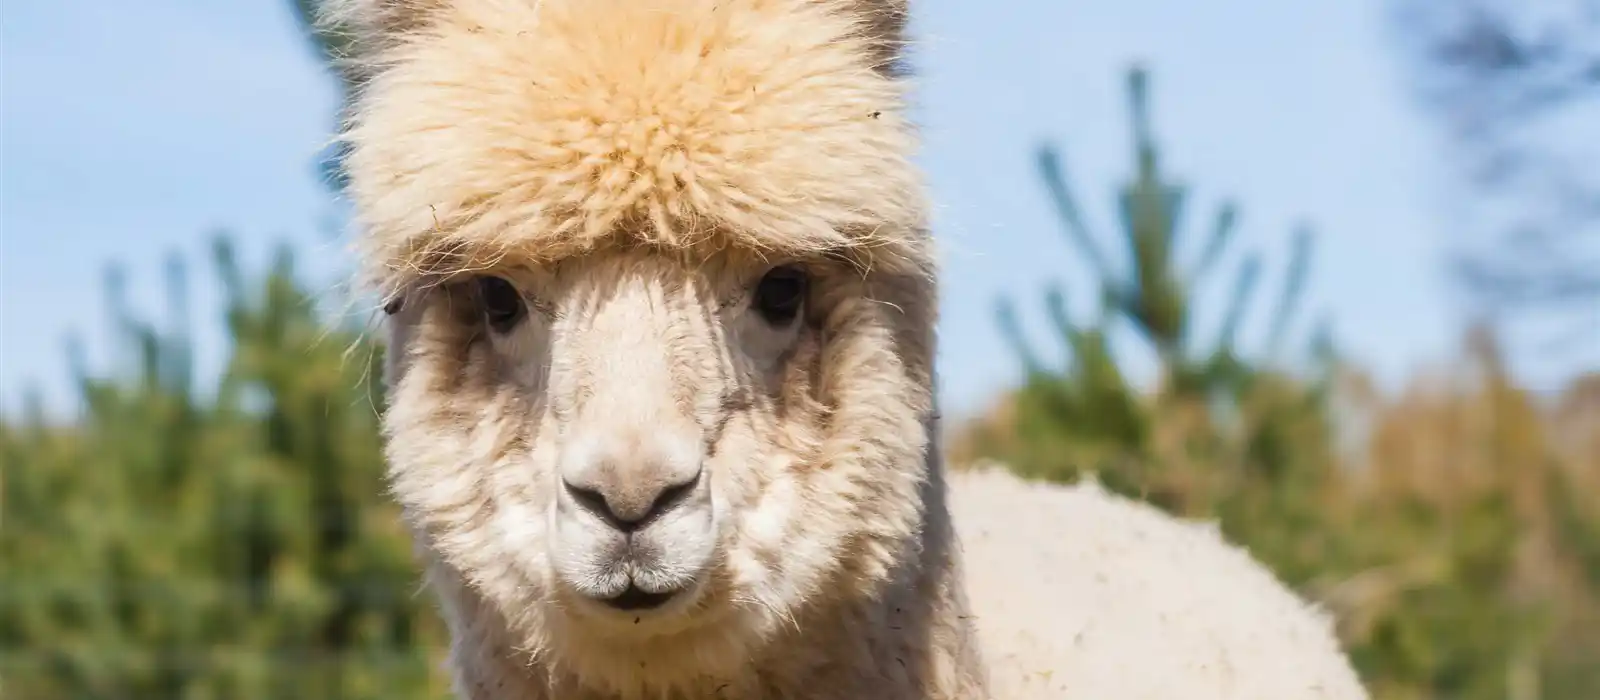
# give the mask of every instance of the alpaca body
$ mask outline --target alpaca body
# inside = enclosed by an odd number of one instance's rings
[[[994,467],[951,474],[952,508],[963,551],[970,599],[995,698],[1006,700],[1159,700],[1364,700],[1367,695],[1339,645],[1328,615],[1304,602],[1250,556],[1221,537],[1215,527],[1174,518],[1149,505],[1112,494],[1092,482],[1070,486],[1028,482]]]

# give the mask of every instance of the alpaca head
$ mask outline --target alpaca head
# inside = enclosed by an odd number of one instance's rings
[[[363,236],[362,260],[376,285],[392,298],[391,397],[385,421],[393,489],[430,553],[503,617],[519,648],[599,684],[671,685],[737,668],[812,601],[873,595],[919,547],[929,431],[935,290],[922,201],[896,73],[885,65],[899,39],[901,0],[346,0],[329,16],[361,31],[363,84],[352,105],[346,168]]]

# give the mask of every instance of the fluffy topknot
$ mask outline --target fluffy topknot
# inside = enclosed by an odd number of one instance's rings
[[[776,256],[871,250],[873,259],[927,267],[925,209],[896,61],[903,38],[905,0],[332,0],[322,21],[357,34],[348,65],[360,79],[345,137],[349,150],[344,164],[362,233],[361,260],[373,282],[389,290],[412,276],[486,266],[505,255],[534,262],[563,258],[624,240],[670,249],[736,247]]]

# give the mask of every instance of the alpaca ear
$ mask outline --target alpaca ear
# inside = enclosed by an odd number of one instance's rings
[[[453,0],[299,0],[302,4],[312,6],[313,30],[323,45],[334,69],[340,76],[348,89],[356,89],[372,76],[381,62],[384,51],[402,38],[421,30],[433,15],[445,8]]]
[[[354,47],[359,54],[349,58],[358,58],[361,50],[384,44],[393,39],[413,32],[423,26],[431,15],[447,7],[451,0],[320,0],[316,5],[316,19],[321,31],[335,33],[354,39]]]
[[[880,71],[891,74],[898,74],[904,70],[904,47],[907,43],[906,35],[910,0],[850,0],[849,4],[863,19],[863,33],[872,41],[874,63]]]

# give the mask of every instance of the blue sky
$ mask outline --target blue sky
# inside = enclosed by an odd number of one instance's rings
[[[1237,198],[1244,214],[1237,242],[1268,257],[1262,292],[1275,290],[1292,226],[1306,220],[1320,232],[1308,305],[1331,312],[1341,344],[1389,383],[1451,354],[1460,322],[1441,269],[1443,205],[1437,138],[1406,97],[1377,0],[1302,2],[1243,1],[920,0],[918,107],[944,259],[942,382],[948,410],[965,414],[1017,377],[1017,362],[996,331],[991,308],[1000,293],[1017,297],[1033,330],[1043,326],[1042,286],[1058,279],[1080,309],[1090,300],[1089,272],[1066,245],[1033,170],[1033,147],[1044,138],[1060,145],[1089,217],[1102,236],[1112,233],[1112,189],[1131,167],[1122,71],[1136,59],[1152,68],[1155,121],[1168,166],[1193,185],[1190,220],[1204,226],[1223,197]],[[313,158],[330,134],[335,93],[281,0],[77,0],[9,0],[0,25],[3,65],[0,166],[0,402],[13,407],[26,384],[38,385],[55,408],[71,408],[63,340],[70,331],[83,334],[95,365],[108,363],[102,272],[111,261],[124,262],[130,275],[129,305],[160,318],[162,262],[173,251],[190,258],[196,326],[209,330],[219,317],[207,255],[208,236],[221,227],[236,232],[248,262],[261,263],[278,239],[294,241],[308,277],[332,294],[348,261],[342,242],[325,234],[338,205],[314,178]],[[214,333],[200,335],[202,371],[216,369],[221,339]],[[1245,342],[1260,340],[1261,323],[1245,327]],[[1206,293],[1214,300],[1226,291],[1221,282]]]

